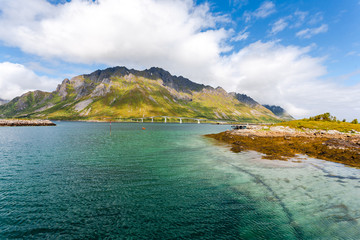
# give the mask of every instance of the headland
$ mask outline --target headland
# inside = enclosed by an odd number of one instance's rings
[[[263,154],[263,158],[268,159],[286,160],[297,156],[297,154],[302,154],[311,157],[331,161],[345,164],[354,167],[360,168],[360,133],[354,130],[346,133],[335,130],[301,129],[292,128],[288,126],[264,126],[258,125],[256,126],[249,126],[245,129],[240,129],[223,132],[216,134],[210,134],[206,136],[231,144],[231,150],[235,152],[239,152],[247,150],[251,150],[259,152]]]

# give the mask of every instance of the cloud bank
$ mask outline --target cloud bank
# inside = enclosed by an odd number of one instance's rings
[[[250,33],[244,31],[234,36],[234,30],[222,28],[222,23],[230,21],[227,17],[212,13],[207,4],[197,5],[191,0],[99,0],[95,2],[82,0],[74,0],[68,3],[53,5],[44,0],[16,0],[0,0],[0,39],[8,45],[20,48],[24,52],[51,59],[58,59],[68,62],[90,64],[123,65],[136,68],[162,67],[173,74],[185,76],[194,81],[215,86],[223,86],[226,90],[246,93],[260,102],[285,106],[288,111],[297,117],[328,111],[338,114],[343,111],[354,112],[354,98],[360,95],[360,86],[344,87],[328,83],[321,79],[326,73],[322,58],[311,57],[310,53],[311,49],[294,46],[285,46],[278,42],[255,42],[239,50],[233,50],[233,43],[247,38]],[[275,4],[267,0],[255,12],[249,13],[252,18],[263,18],[275,12]],[[327,26],[318,27],[298,34],[304,38],[323,32]],[[1,88],[0,97],[13,96],[17,92],[16,87],[7,87],[8,91]],[[13,81],[15,86],[35,82],[34,80],[22,81],[20,77]],[[285,28],[285,23],[279,22],[272,31],[278,32]],[[40,85],[25,85],[21,89],[40,88]],[[46,79],[40,77],[40,82],[46,83]],[[1,80],[3,85],[6,80]],[[334,95],[338,100],[333,100]],[[354,96],[351,100],[348,96]]]
[[[235,87],[235,91],[240,92],[244,92],[263,103],[268,103],[280,105],[284,107],[292,114],[296,117],[308,116],[325,112],[330,112],[339,117],[352,118],[360,113],[360,84],[353,86],[341,86],[332,82],[321,80],[321,77],[325,75],[327,71],[323,64],[323,58],[314,58],[309,55],[311,48],[302,48],[294,46],[284,46],[276,42],[269,42],[265,43],[258,41],[244,48],[240,52],[232,54],[228,60],[230,68],[228,68],[227,83],[228,88]]]
[[[8,62],[2,62],[0,65],[0,94],[1,98],[9,100],[24,93],[28,91],[40,89],[49,91],[53,91],[57,84],[59,80],[52,79],[45,76],[40,76],[36,75],[33,71],[20,64],[16,64]]]

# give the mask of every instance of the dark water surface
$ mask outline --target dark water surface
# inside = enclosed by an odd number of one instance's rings
[[[254,152],[232,153],[227,146],[221,146],[201,135],[226,130],[228,126],[188,124],[139,124],[113,123],[111,137],[108,123],[57,122],[57,127],[34,127],[0,128],[0,239],[193,239],[360,239],[360,173],[358,169],[349,168],[342,165],[313,159],[304,159],[301,163],[263,160],[260,154]],[[140,130],[143,125],[147,130]]]

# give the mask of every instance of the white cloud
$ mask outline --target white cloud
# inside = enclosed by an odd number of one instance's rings
[[[308,14],[308,12],[302,11],[296,10],[298,11],[295,11],[294,15],[297,16],[298,20],[302,22],[303,22]]]
[[[19,0],[15,1],[0,0],[0,39],[8,45],[21,48],[25,52],[51,59],[58,59],[75,63],[97,63],[111,66],[124,65],[128,67],[145,68],[156,66],[169,70],[173,74],[185,76],[194,81],[215,86],[223,86],[227,90],[249,94],[261,103],[276,104],[286,107],[291,113],[298,117],[310,114],[330,111],[334,113],[345,111],[352,114],[359,114],[359,86],[343,87],[320,80],[326,73],[322,59],[311,57],[309,52],[312,48],[302,48],[294,46],[285,46],[278,42],[256,42],[240,50],[229,51],[232,47],[233,30],[227,30],[219,27],[219,23],[225,19],[221,16],[214,16],[206,5],[194,5],[193,0],[99,0],[94,3],[82,0],[74,0],[69,3],[52,5],[44,0]],[[52,80],[37,75],[32,71],[21,65],[9,63],[2,63],[0,69],[0,98],[10,98],[31,89],[54,90],[56,85]],[[276,11],[273,2],[265,2],[252,17],[265,17]],[[300,37],[306,37],[325,31],[327,24],[319,28],[311,29],[299,34]],[[246,30],[237,36],[239,40],[247,37]]]
[[[266,103],[282,105],[285,103],[289,106],[297,106],[298,102],[293,102],[294,97],[293,92],[289,93],[292,89],[296,89],[298,85],[304,84],[304,82],[316,80],[320,76],[326,73],[326,69],[321,64],[321,59],[311,57],[307,55],[308,48],[300,48],[293,46],[289,46],[285,47],[278,43],[274,42],[269,42],[265,43],[258,41],[245,48],[229,57],[228,64],[231,67],[228,72],[229,76],[225,78],[229,80],[226,84],[234,90],[247,93],[262,103]],[[291,111],[292,114],[299,116],[298,112]]]
[[[327,32],[328,28],[328,25],[326,24],[322,24],[320,27],[316,28],[307,28],[296,33],[296,36],[302,38],[311,38],[311,37],[320,33],[324,33]]]
[[[294,14],[295,18],[295,22],[292,27],[299,27],[304,23],[306,16],[307,18],[308,12],[301,11],[297,10]]]
[[[275,42],[270,42],[264,43],[259,41],[252,44],[231,56],[223,62],[223,68],[227,67],[227,72],[223,73],[226,80],[222,83],[231,91],[243,92],[253,97],[261,103],[276,104],[285,107],[290,113],[296,117],[302,117],[327,112],[331,112],[339,117],[352,118],[349,116],[360,115],[360,84],[349,87],[345,87],[332,82],[330,83],[319,79],[326,74],[326,68],[322,65],[323,59],[311,57],[308,53],[312,47],[302,48],[294,46],[284,46]]]
[[[253,17],[254,16],[258,18],[265,18],[270,15],[276,11],[275,9],[275,5],[274,3],[270,1],[266,1],[253,13]]]
[[[15,97],[20,95],[27,91],[41,89],[39,90],[53,91],[59,82],[58,80],[48,78],[48,77],[36,75],[33,71],[20,64],[18,64],[7,62],[2,62],[0,65],[0,94],[1,98],[10,100]]]
[[[321,12],[317,12],[317,13],[313,15],[310,17],[309,24],[312,24],[313,25],[318,23],[322,21],[323,19],[323,13]]]
[[[164,58],[164,62],[170,61],[169,51],[176,58],[183,58],[182,61],[195,60],[191,55],[196,54],[201,58],[211,58],[217,55],[222,50],[216,43],[227,36],[227,32],[223,29],[211,30],[216,24],[219,19],[210,14],[207,4],[194,7],[192,0],[173,0],[169,1],[161,0],[104,0],[94,3],[87,1],[77,0],[61,5],[54,6],[44,0],[36,0],[32,1],[24,0],[10,1],[2,0],[0,6],[4,16],[0,19],[0,38],[9,45],[19,47],[26,52],[50,58],[54,57],[63,59],[67,61],[83,63],[105,63],[111,65],[137,62],[146,60],[149,66],[155,60],[159,61]]]
[[[286,16],[281,18],[274,23],[272,25],[272,29],[270,30],[270,34],[274,35],[282,31],[286,28],[288,27],[291,28],[297,28],[304,24],[306,17],[308,14],[308,12],[305,12],[297,10],[291,15]]]
[[[253,12],[245,12],[244,14],[246,22],[250,21],[252,17],[259,18],[265,18],[270,15],[276,12],[275,4],[273,2],[269,1],[266,1],[262,3],[260,7]]]
[[[248,3],[248,0],[229,0],[229,6],[236,7],[236,8],[240,8]]]
[[[236,35],[238,36],[236,36],[231,39],[231,41],[236,41],[234,42],[239,41],[245,40],[249,37],[250,33],[248,32],[247,31],[248,27],[245,28]]]
[[[345,56],[360,56],[360,53],[356,51],[352,51],[348,52]]]
[[[246,40],[248,37],[250,33],[248,32],[243,32],[245,33],[241,33],[237,35],[237,36],[232,39],[234,41],[239,41]]]
[[[272,25],[271,34],[276,34],[282,31],[288,26],[288,21],[287,23],[285,18],[281,18]]]

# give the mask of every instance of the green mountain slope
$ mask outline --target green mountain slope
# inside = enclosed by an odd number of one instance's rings
[[[0,107],[0,117],[18,117],[43,118],[69,120],[90,120],[123,119],[157,116],[171,116],[220,120],[231,120],[253,122],[272,122],[281,121],[280,117],[276,116],[270,111],[246,95],[233,93],[228,93],[220,87],[216,88],[195,83],[186,78],[173,76],[168,72],[159,68],[152,68],[143,71],[131,70],[124,67],[114,67],[75,77],[70,80],[66,79],[52,93],[39,91],[29,92],[19,97]]]

